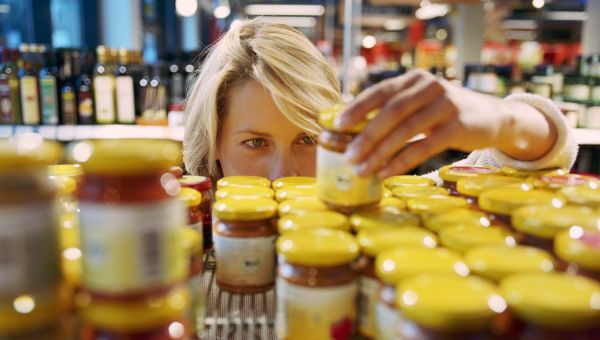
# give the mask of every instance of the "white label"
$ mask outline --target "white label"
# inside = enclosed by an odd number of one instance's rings
[[[119,123],[133,123],[135,120],[134,86],[133,82],[133,78],[130,76],[117,76],[115,86],[116,86],[117,118]]]
[[[96,76],[93,82],[95,98],[96,119],[98,123],[109,124],[114,123],[115,119],[114,97],[113,93],[114,77],[110,76]]]
[[[343,154],[338,152],[334,152],[319,146],[317,149],[317,186],[320,198],[328,202],[334,203],[345,206],[354,206],[376,202],[382,197],[382,185],[375,175],[370,176],[366,178],[356,175],[350,163],[345,159]]]
[[[261,286],[270,284],[274,282],[275,270],[275,244],[276,236],[243,238],[227,237],[214,234],[213,240],[214,244],[216,263],[216,273],[218,281],[229,285],[241,287],[248,286]]]
[[[84,202],[80,203],[81,244],[83,256],[83,280],[87,288],[101,292],[122,292],[135,291],[173,283],[187,274],[187,263],[183,248],[179,247],[182,228],[185,223],[185,210],[179,201],[172,199],[166,202],[147,204],[129,204],[113,205]]]
[[[34,76],[23,76],[20,81],[22,110],[24,124],[36,125],[40,123],[40,119],[39,96],[37,80]]]
[[[290,283],[281,278],[277,278],[277,297],[276,330],[278,338],[291,340],[302,339],[307,339],[307,334],[312,339],[349,339],[352,333],[356,310],[357,283],[353,282],[338,286],[330,287],[312,287],[302,286]]]
[[[583,84],[570,84],[564,86],[564,96],[565,100],[586,101],[590,99],[590,86]]]
[[[377,335],[376,339],[381,340],[394,340],[399,339],[399,335],[398,328],[401,322],[401,318],[398,311],[379,301],[376,305],[376,321]]]
[[[376,323],[375,316],[376,312],[375,310],[378,299],[378,292],[381,287],[381,283],[375,279],[364,276],[359,277],[360,296],[360,300],[358,321],[359,329],[364,335],[374,338],[376,334]]]
[[[589,107],[586,111],[586,122],[585,126],[586,128],[595,129],[600,129],[600,106],[592,106],[594,107]]]

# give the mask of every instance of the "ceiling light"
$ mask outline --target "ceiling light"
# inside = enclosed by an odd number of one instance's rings
[[[257,4],[255,5],[247,5],[245,8],[245,13],[250,16],[272,16],[276,15],[291,16],[320,16],[324,14],[325,10],[324,6],[320,5],[284,5],[262,4]]]
[[[532,0],[532,4],[534,8],[541,9],[545,4],[545,0]]]

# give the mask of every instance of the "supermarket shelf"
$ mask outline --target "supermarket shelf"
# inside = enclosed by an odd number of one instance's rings
[[[179,141],[183,140],[184,129],[181,125],[177,127],[159,126],[125,125],[93,125],[87,126],[83,125],[73,126],[0,126],[0,138],[5,138],[24,133],[39,133],[46,139],[62,141],[66,142],[75,140],[92,139],[134,138],[165,139],[169,139]]]
[[[578,144],[583,145],[600,145],[600,129],[575,129],[575,137],[577,141]]]

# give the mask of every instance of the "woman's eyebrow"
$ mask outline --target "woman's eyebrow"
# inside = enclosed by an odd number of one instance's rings
[[[271,134],[263,132],[261,132],[249,129],[244,129],[242,130],[236,131],[235,134],[251,134],[264,137],[270,137],[271,135]]]

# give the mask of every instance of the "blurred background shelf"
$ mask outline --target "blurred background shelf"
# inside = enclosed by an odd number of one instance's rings
[[[179,141],[183,141],[184,128],[180,126],[175,127],[163,126],[123,125],[93,125],[87,126],[83,125],[75,126],[0,126],[0,138],[4,138],[24,133],[38,133],[47,139],[65,142],[74,140],[91,139],[131,138],[164,139],[169,139]]]

